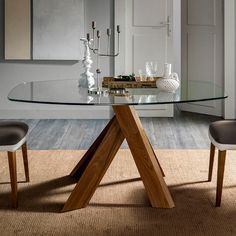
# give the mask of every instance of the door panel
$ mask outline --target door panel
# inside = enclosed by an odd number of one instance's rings
[[[216,83],[223,88],[224,73],[223,66],[223,0],[182,0],[182,81],[186,81],[182,83],[182,93],[188,94],[197,93],[201,93],[201,90],[197,90],[188,86],[188,80],[202,80]],[[211,114],[214,115],[221,116],[223,111],[221,101],[209,101],[207,102],[202,102],[185,104],[181,105],[181,109],[187,111]],[[215,91],[211,91],[213,95]]]
[[[215,1],[217,0],[188,0],[188,24],[191,25],[215,25]]]
[[[171,50],[171,35],[168,35],[168,27],[161,23],[166,22],[168,17],[170,13],[170,7],[167,0],[126,0],[126,21],[125,40],[126,64],[125,73],[128,74],[134,73],[137,74],[139,69],[145,70],[145,62],[150,61],[157,61],[160,69],[160,73],[162,73],[164,63],[172,59],[170,54]],[[148,12],[148,17],[144,15]]]
[[[139,0],[133,0],[133,18],[134,26],[159,26],[161,22],[166,21],[166,17],[167,1],[165,0],[145,0],[147,1]],[[147,14],[148,12],[148,18],[147,16],[146,12]]]
[[[204,80],[209,80],[210,77],[215,83],[215,71],[216,69],[214,57],[215,59],[215,34],[207,31],[194,31],[188,33],[188,39],[187,43],[188,47],[188,78],[192,78],[190,79],[199,81]],[[195,87],[192,89],[188,86],[188,93],[191,97],[191,94],[196,93],[199,95],[205,89],[197,91]],[[197,104],[203,104],[206,106],[215,107],[215,101],[208,101],[203,103],[194,103]],[[213,95],[215,91],[211,91]]]
[[[161,75],[163,72],[163,68],[160,66],[165,64],[166,52],[165,33],[165,29],[161,29],[163,30],[157,30],[159,31],[154,34],[149,34],[143,35],[134,34],[133,37],[133,60],[132,71],[136,72],[137,73],[139,69],[144,69],[145,62],[148,61],[156,61],[159,63],[160,73]],[[151,50],[150,45],[155,45]]]

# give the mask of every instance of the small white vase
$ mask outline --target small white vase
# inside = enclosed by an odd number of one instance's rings
[[[157,79],[156,84],[157,88],[158,88],[163,91],[173,93],[179,88],[180,84],[179,78],[177,73],[171,73],[168,78],[161,78]]]

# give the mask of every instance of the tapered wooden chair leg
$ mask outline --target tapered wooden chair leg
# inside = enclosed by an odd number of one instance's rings
[[[219,207],[221,204],[222,189],[223,185],[224,171],[225,167],[225,163],[226,151],[220,151],[219,149],[218,162],[218,166],[217,183],[216,200],[216,207]]]
[[[209,165],[208,180],[209,181],[213,180],[212,179],[213,166],[214,162],[215,148],[215,147],[211,142],[210,150],[210,154]]]
[[[28,182],[30,181],[29,177],[29,173],[28,160],[27,148],[27,144],[25,142],[22,146],[22,152],[24,165],[25,175],[26,181]]]
[[[16,208],[18,204],[17,193],[17,179],[16,162],[16,152],[8,152],[8,159],[9,165],[10,177],[11,183],[12,195],[11,193],[12,201],[12,205],[15,209]]]

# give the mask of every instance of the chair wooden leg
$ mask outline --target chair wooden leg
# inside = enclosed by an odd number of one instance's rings
[[[213,180],[212,179],[213,166],[214,162],[215,148],[215,147],[211,142],[210,150],[210,154],[209,165],[208,180],[209,181]]]
[[[11,193],[12,201],[12,205],[15,209],[16,208],[18,204],[17,195],[17,179],[16,162],[16,152],[8,152],[8,159],[9,165],[10,177],[11,183],[12,195]]]
[[[216,207],[219,207],[221,204],[222,189],[223,183],[224,174],[225,164],[226,151],[220,151],[219,149],[218,160],[218,166],[217,183],[216,200]]]
[[[29,174],[28,159],[27,149],[27,145],[25,142],[22,146],[22,151],[24,166],[26,180],[27,182],[31,181],[29,179]]]

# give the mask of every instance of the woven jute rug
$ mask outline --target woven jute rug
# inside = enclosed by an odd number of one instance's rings
[[[166,175],[165,179],[176,205],[174,209],[157,209],[151,208],[148,198],[129,150],[120,150],[98,188],[88,207],[67,213],[59,213],[75,184],[66,176],[82,156],[85,151],[75,151],[51,150],[49,151],[29,151],[30,183],[24,183],[24,174],[21,154],[19,151],[17,157],[19,200],[19,208],[15,210],[10,207],[10,190],[8,165],[6,153],[0,152],[0,235],[134,235],[236,235],[236,152],[229,152],[227,156],[222,203],[221,208],[215,208],[216,167],[215,163],[212,183],[206,182],[208,170],[209,150],[160,150],[156,152]]]

